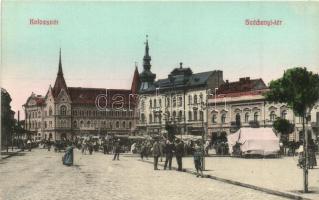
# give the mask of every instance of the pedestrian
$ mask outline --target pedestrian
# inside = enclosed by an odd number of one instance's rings
[[[157,166],[158,164],[158,158],[160,157],[161,153],[160,145],[158,141],[159,140],[155,140],[155,141],[152,148],[153,152],[154,162],[154,170],[159,170]]]
[[[176,159],[178,166],[178,171],[183,171],[182,166],[182,158],[184,151],[184,146],[182,142],[178,139],[176,140],[175,153]]]
[[[200,176],[203,177],[202,166],[203,153],[204,151],[201,147],[201,145],[198,145],[196,142],[195,146],[194,155],[193,153],[194,163],[197,175],[195,176],[198,177]]]
[[[106,141],[104,138],[102,141],[103,149],[103,153],[106,154],[107,152],[107,146]]]
[[[63,157],[62,156],[62,161],[64,165],[69,166],[73,165],[74,155],[73,148],[75,148],[71,145],[67,147],[66,150],[66,151]]]
[[[165,152],[164,153],[165,146],[165,142],[163,139],[160,143],[160,148],[161,152],[160,157],[160,162],[163,162],[163,156]]]
[[[47,142],[47,147],[49,152],[51,148],[51,144],[50,137]]]
[[[113,160],[115,160],[117,157],[117,160],[119,160],[120,148],[120,139],[117,140],[119,141],[116,141],[113,148],[114,154]]]
[[[164,169],[165,171],[167,167],[167,163],[170,171],[171,170],[172,162],[173,155],[174,145],[168,140],[167,140],[164,148],[165,156],[165,160]]]
[[[142,161],[143,159],[145,154],[145,150],[146,148],[144,141],[141,145],[141,150],[140,154]]]
[[[27,141],[28,150],[31,152],[32,146],[31,140],[29,138]]]
[[[92,155],[93,151],[93,144],[91,138],[88,142],[87,147],[88,145],[89,154]]]

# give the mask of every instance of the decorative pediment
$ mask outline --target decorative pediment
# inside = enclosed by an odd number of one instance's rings
[[[243,111],[248,112],[252,111],[251,110],[250,108],[244,108]]]
[[[276,111],[278,109],[274,106],[270,106],[269,109],[269,111]]]
[[[282,105],[280,108],[280,110],[287,110],[288,109],[286,105]]]
[[[236,113],[242,112],[242,110],[238,108],[237,108],[233,111]]]
[[[260,111],[260,108],[258,107],[254,107],[253,106],[252,111]]]
[[[45,97],[46,102],[48,103],[49,102],[54,102],[54,99],[51,85],[50,85],[47,93]]]

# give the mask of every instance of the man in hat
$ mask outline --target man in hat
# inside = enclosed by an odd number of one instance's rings
[[[119,139],[115,142],[114,147],[114,157],[113,159],[114,161],[117,157],[117,160],[119,160],[120,148],[120,139]]]
[[[159,140],[155,140],[155,141],[152,148],[153,149],[154,163],[154,170],[159,170],[157,166],[158,164],[158,158],[159,158],[161,154],[160,145],[158,141]]]
[[[184,146],[182,142],[178,139],[176,141],[175,151],[176,159],[178,166],[178,171],[183,171],[182,168],[182,158],[184,151]]]

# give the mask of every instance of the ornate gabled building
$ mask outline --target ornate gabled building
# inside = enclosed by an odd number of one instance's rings
[[[219,70],[206,71],[208,72],[195,73],[189,68],[184,68],[181,62],[178,68],[173,69],[167,78],[155,80],[156,75],[151,72],[151,58],[149,54],[149,47],[148,40],[146,40],[145,47],[145,54],[143,60],[143,72],[140,74],[141,84],[139,92],[139,104],[138,108],[140,117],[137,126],[138,129],[141,133],[149,135],[161,135],[165,130],[165,123],[172,123],[176,125],[178,134],[183,135],[201,135],[203,132],[203,127],[207,127],[207,118],[205,113],[207,105],[207,95],[211,88],[215,88],[223,83],[223,72]]]
[[[68,87],[64,78],[62,67],[61,54],[60,50],[58,71],[56,80],[53,88],[50,86],[45,96],[31,94],[24,105],[25,115],[25,128],[33,133],[33,136],[37,139],[46,139],[51,138],[54,140],[60,140],[63,138],[72,138],[73,136],[100,135],[110,134],[115,135],[129,135],[134,133],[136,122],[136,103],[132,94],[135,94],[139,86],[139,78],[137,69],[135,69],[131,89],[117,89],[95,88]]]

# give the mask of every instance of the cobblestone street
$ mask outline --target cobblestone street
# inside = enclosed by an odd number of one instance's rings
[[[120,157],[120,161],[112,161],[112,156],[99,153],[91,155],[82,155],[75,149],[75,166],[69,167],[63,166],[61,162],[62,153],[47,152],[46,150],[37,149],[30,152],[20,153],[20,156],[15,156],[5,160],[0,160],[0,200],[11,200],[74,199],[104,199],[166,199],[237,199],[285,199],[276,196],[253,190],[208,179],[197,178],[193,175],[172,171],[154,171],[149,163],[140,162],[137,157]]]

